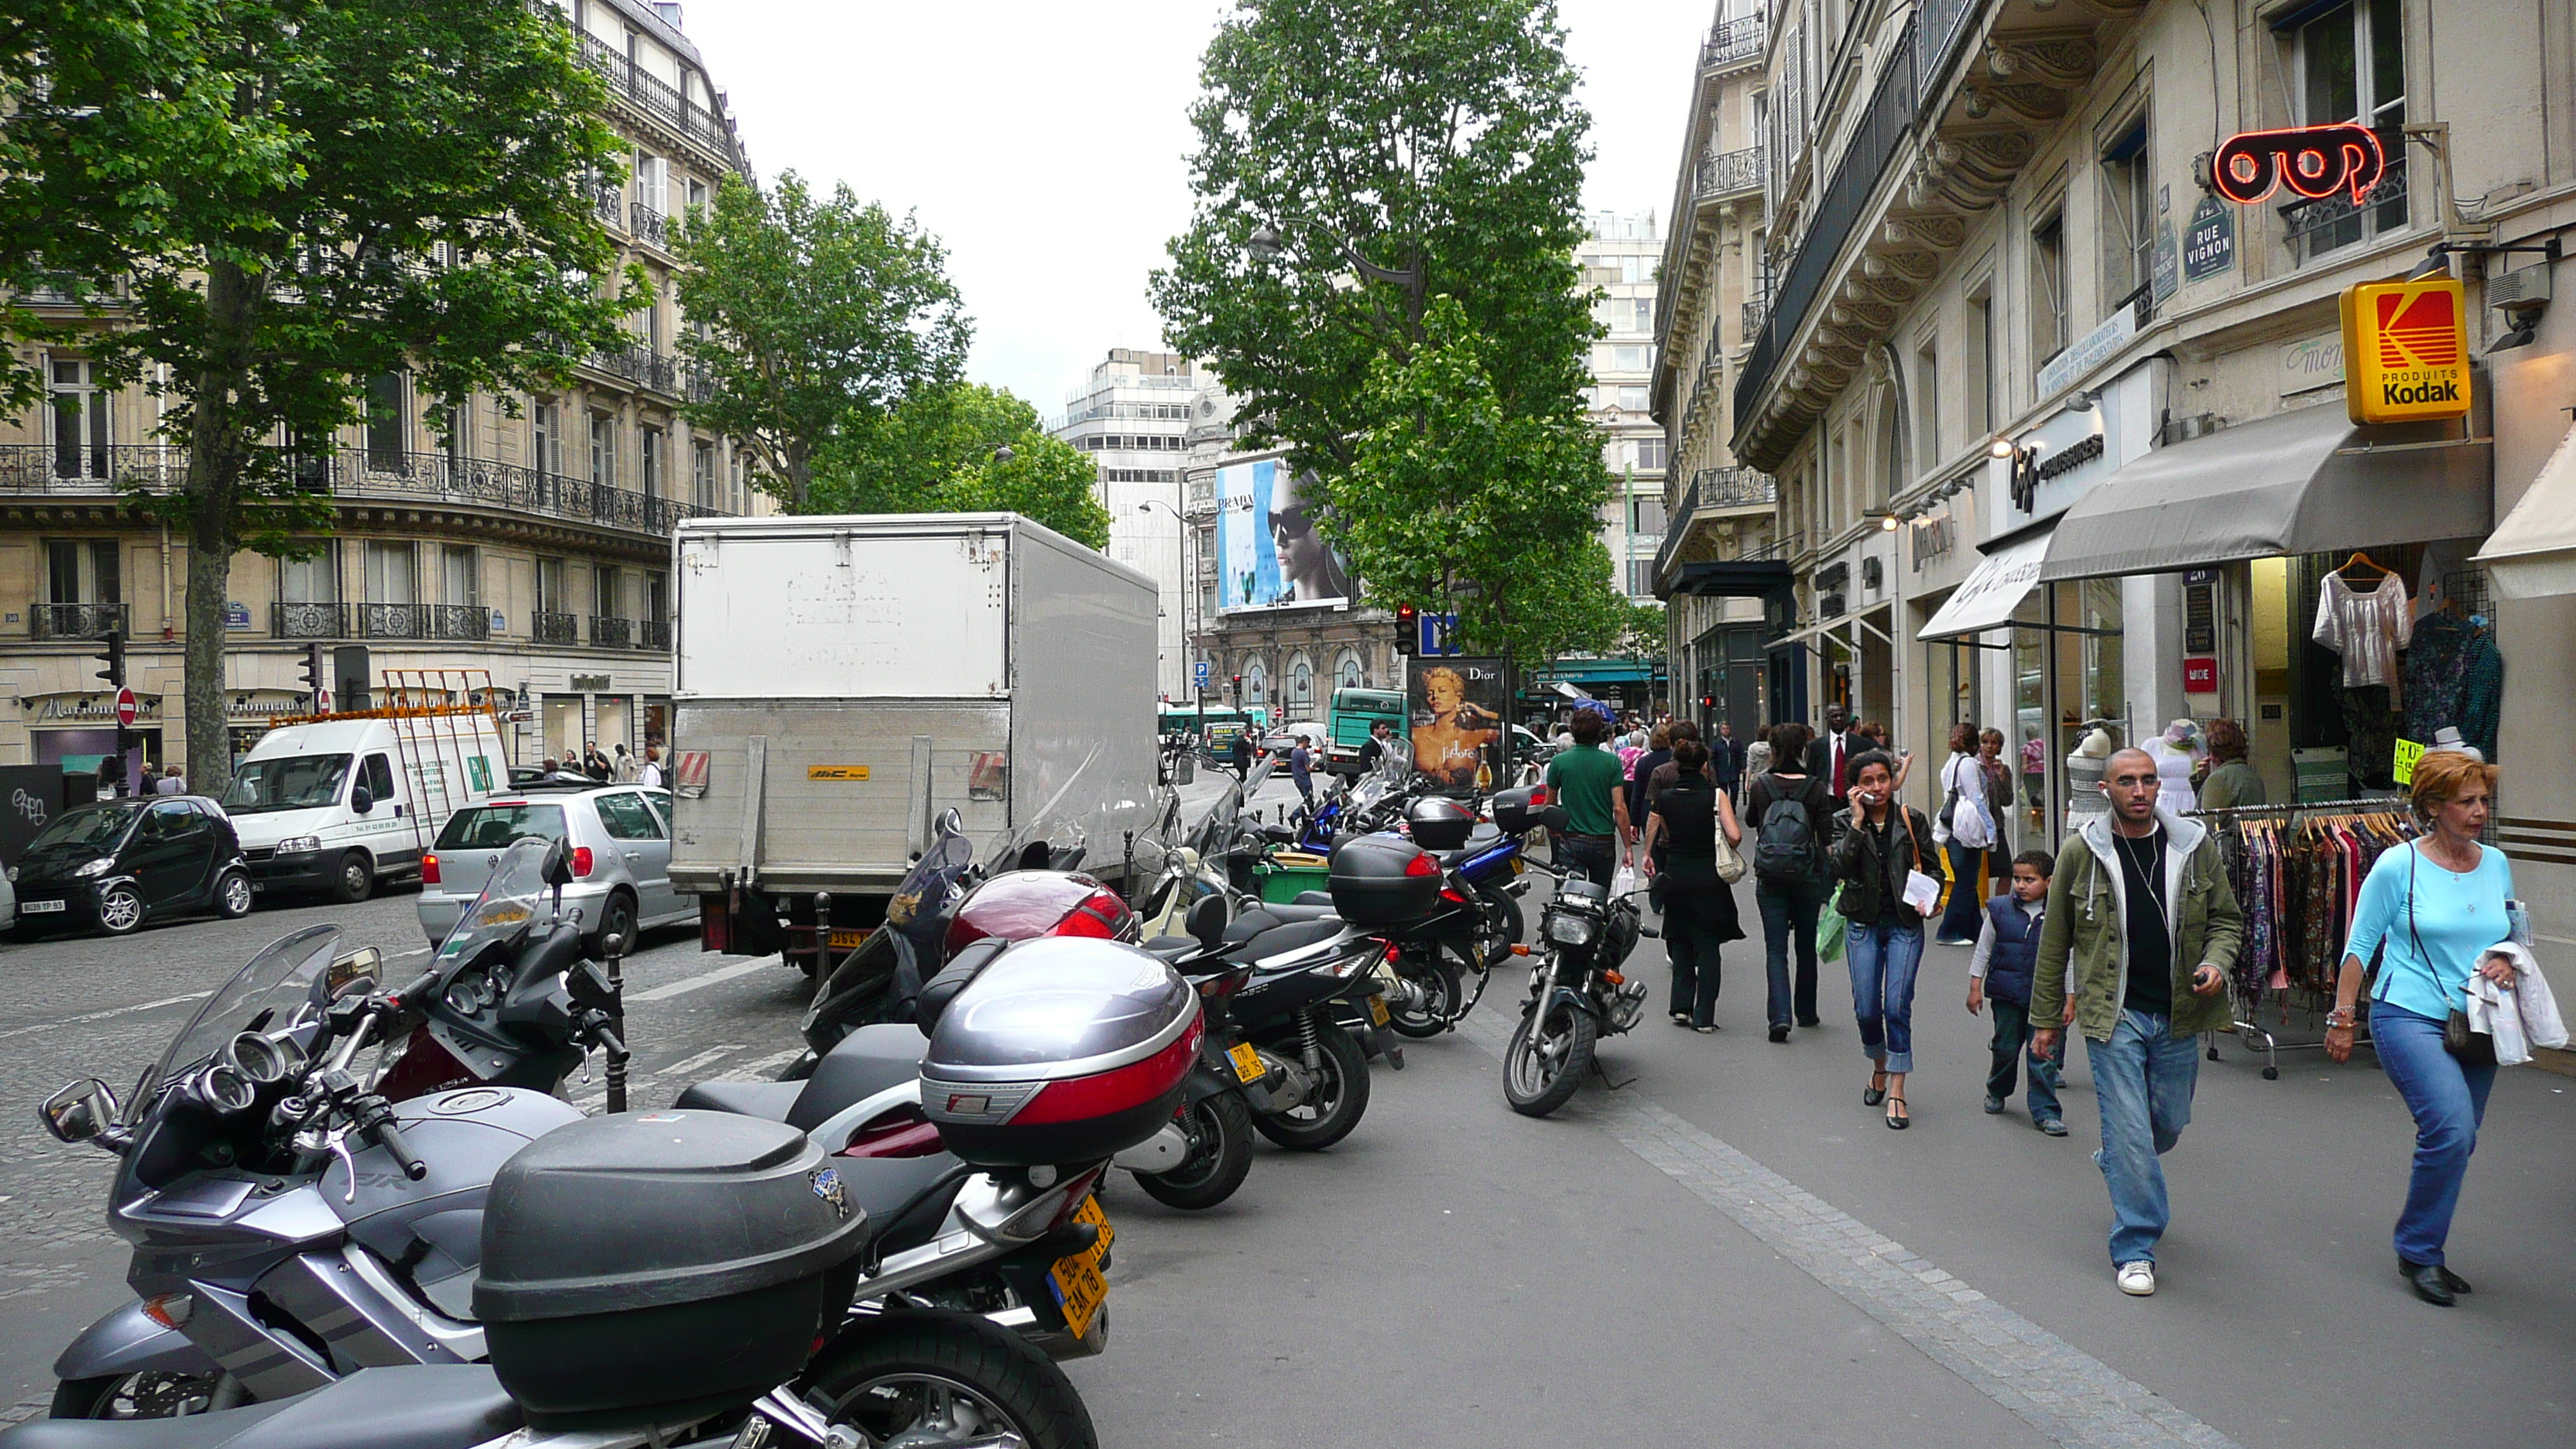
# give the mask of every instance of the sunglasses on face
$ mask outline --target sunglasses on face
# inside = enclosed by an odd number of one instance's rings
[[[1275,512],[1271,515],[1270,525],[1275,535],[1284,540],[1301,539],[1312,535],[1313,525],[1300,506]]]

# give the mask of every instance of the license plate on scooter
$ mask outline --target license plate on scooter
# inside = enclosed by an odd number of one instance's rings
[[[1075,1212],[1073,1221],[1093,1223],[1099,1231],[1095,1245],[1085,1252],[1060,1259],[1050,1269],[1050,1283],[1070,1332],[1077,1338],[1087,1337],[1092,1323],[1106,1299],[1108,1287],[1098,1265],[1114,1241],[1114,1232],[1095,1198],[1088,1198]]]
[[[1240,1043],[1228,1049],[1228,1057],[1241,1082],[1248,1084],[1260,1081],[1267,1073],[1256,1049],[1249,1044]]]
[[[1383,1027],[1389,1024],[1390,1014],[1382,996],[1371,995],[1366,998],[1368,1014],[1374,1025]]]

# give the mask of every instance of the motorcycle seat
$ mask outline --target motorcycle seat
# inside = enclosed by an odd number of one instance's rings
[[[1167,961],[1178,961],[1197,954],[1203,949],[1196,938],[1186,935],[1160,935],[1141,942],[1142,949]]]
[[[362,1370],[321,1389],[287,1399],[173,1419],[122,1421],[36,1419],[0,1434],[0,1449],[344,1449],[361,1443],[368,1449],[471,1449],[519,1429],[523,1416],[487,1364],[397,1366]]]
[[[908,1023],[881,1023],[858,1028],[820,1059],[794,1106],[782,1120],[801,1131],[811,1131],[838,1112],[886,1090],[917,1079],[929,1040],[918,1027]]]
[[[1329,892],[1322,890],[1310,890],[1299,893],[1292,904],[1300,906],[1319,906],[1330,908],[1333,902]]]
[[[1229,923],[1223,938],[1229,946],[1247,941],[1260,934],[1284,924],[1314,922],[1332,917],[1332,909],[1328,902],[1323,905],[1289,904],[1266,904],[1249,909]]]
[[[943,1151],[910,1158],[837,1158],[833,1162],[847,1185],[853,1202],[865,1212],[873,1230],[873,1250],[890,1255],[934,1240],[964,1180],[963,1176],[904,1210],[905,1205],[958,1165],[958,1159]]]
[[[1225,953],[1228,960],[1238,963],[1249,962],[1314,944],[1341,935],[1346,925],[1337,918],[1325,917],[1275,925],[1242,942],[1229,945]]]
[[[1465,845],[1457,850],[1445,852],[1429,852],[1444,869],[1456,869],[1474,856],[1492,848],[1503,840],[1503,833],[1497,826],[1480,821],[1472,830]]]
[[[779,1082],[704,1081],[683,1090],[672,1105],[677,1109],[707,1110],[783,1122],[795,1106],[806,1085],[803,1081]]]

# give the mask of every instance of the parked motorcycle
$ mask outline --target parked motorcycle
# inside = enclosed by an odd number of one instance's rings
[[[1598,1037],[1631,1031],[1645,1015],[1649,983],[1627,977],[1619,969],[1640,938],[1658,934],[1643,926],[1634,891],[1615,897],[1585,878],[1559,874],[1557,888],[1542,912],[1528,994],[1505,1052],[1504,1090],[1510,1107],[1523,1115],[1546,1116],[1569,1101],[1595,1063]],[[1550,828],[1563,829],[1561,806],[1548,810]]]

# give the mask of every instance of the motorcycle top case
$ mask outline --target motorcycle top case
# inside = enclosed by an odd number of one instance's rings
[[[1475,813],[1459,801],[1441,796],[1428,796],[1410,803],[1406,812],[1411,841],[1425,850],[1439,852],[1456,851],[1466,845],[1477,823]]]
[[[1443,880],[1439,866],[1417,844],[1389,834],[1355,837],[1335,846],[1330,859],[1329,890],[1335,914],[1351,925],[1366,928],[1402,925],[1429,915],[1438,907]]]
[[[953,1155],[980,1167],[1070,1164],[1101,1160],[1151,1137],[1173,1114],[1204,1029],[1197,995],[1171,966],[1136,947],[1099,938],[1051,937],[1011,945],[958,994],[939,1017],[921,1067],[922,1108]]]
[[[584,1119],[540,1137],[501,1166],[487,1199],[474,1304],[498,1379],[539,1428],[604,1428],[670,1421],[748,1401],[801,1372],[816,1343],[835,1329],[853,1296],[868,1224],[830,1156],[801,1133],[778,1122],[720,1112],[670,1110]]]
[[[1490,799],[1492,820],[1501,831],[1514,835],[1524,834],[1538,826],[1547,791],[1545,786],[1529,786],[1495,792]]]

